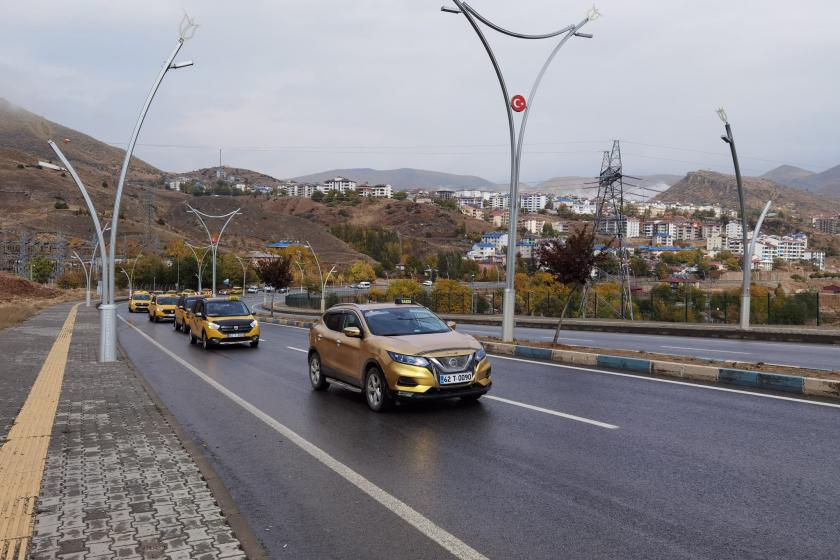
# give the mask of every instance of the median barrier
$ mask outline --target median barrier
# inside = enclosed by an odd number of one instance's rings
[[[607,355],[602,354],[501,343],[489,342],[482,342],[486,350],[492,354],[515,356],[579,366],[593,366],[644,374],[677,378],[710,383],[717,383],[792,393],[797,394],[840,399],[840,381],[811,378],[800,376],[726,368],[711,366]]]

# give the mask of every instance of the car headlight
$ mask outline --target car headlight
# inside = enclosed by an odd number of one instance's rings
[[[257,320],[253,320],[250,324],[251,329],[252,328],[256,328],[258,325],[259,324]]]
[[[220,325],[216,323],[212,322],[208,322],[207,325],[207,327],[214,330],[218,330],[220,327]]]
[[[486,351],[482,346],[475,354],[475,362],[477,363],[481,361],[486,358]]]
[[[399,363],[420,367],[429,367],[429,360],[423,357],[407,355],[397,353],[388,351],[388,355],[395,361]]]

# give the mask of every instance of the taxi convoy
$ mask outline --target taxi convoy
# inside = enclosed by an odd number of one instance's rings
[[[129,312],[147,312],[150,321],[156,322],[172,320],[175,331],[188,334],[190,344],[200,343],[205,350],[215,346],[246,344],[253,348],[258,348],[260,339],[260,324],[246,304],[236,296],[212,297],[207,293],[184,292],[150,293],[143,291],[134,291],[129,299],[128,306]]]
[[[333,305],[309,329],[308,371],[312,390],[322,391],[332,385],[364,395],[369,408],[377,413],[386,410],[398,402],[458,398],[465,401],[476,401],[492,387],[490,361],[482,344],[470,335],[456,331],[456,323],[444,321],[427,308],[406,298],[398,298],[392,303],[348,304]],[[260,340],[260,325],[246,304],[236,296],[217,297],[191,292],[151,294],[139,291],[132,294],[128,306],[130,312],[147,312],[150,321],[172,320],[176,332],[187,333],[190,344],[200,343],[203,348],[234,344],[258,348]]]

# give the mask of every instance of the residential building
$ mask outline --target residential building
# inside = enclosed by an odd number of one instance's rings
[[[833,217],[816,217],[812,219],[812,226],[821,232],[834,235],[836,234],[840,234],[840,215]]]
[[[499,210],[491,212],[490,216],[490,220],[494,227],[500,228],[501,227],[505,227],[509,225],[509,210]]]
[[[474,244],[471,250],[467,253],[467,257],[472,260],[483,261],[495,257],[497,250],[495,244],[488,242],[480,242]]]
[[[548,200],[547,195],[539,193],[527,193],[520,196],[520,206],[524,211],[533,213],[543,209],[547,206]]]
[[[728,238],[737,237],[741,238],[743,235],[743,228],[741,222],[737,221],[730,221],[726,224],[725,231],[725,236]]]
[[[431,197],[445,200],[454,199],[455,195],[454,191],[446,189],[441,189],[433,192]]]
[[[534,235],[540,235],[547,220],[537,216],[525,216],[518,219],[519,227]]]
[[[476,206],[468,204],[459,204],[459,208],[462,214],[475,219],[484,219],[484,210],[480,206]]]
[[[348,191],[355,191],[357,186],[355,181],[340,176],[329,180],[323,184],[328,188],[325,190],[336,190],[343,194],[344,194]]]
[[[717,236],[722,237],[724,232],[724,228],[719,222],[713,221],[705,221],[702,226],[702,238],[706,239]]]
[[[483,234],[480,241],[482,243],[489,243],[493,245],[497,251],[501,251],[508,245],[508,233],[497,231],[491,231]]]
[[[355,190],[361,197],[380,198],[392,198],[393,192],[393,188],[389,185],[376,185],[374,186],[364,185],[362,186],[357,186]]]
[[[285,189],[288,196],[311,198],[314,192],[318,190],[316,186],[308,183],[298,183],[290,180],[283,188]]]
[[[537,256],[539,246],[536,240],[532,239],[524,239],[516,243],[516,253],[520,258],[527,259],[536,258]]]
[[[504,209],[509,207],[509,194],[493,193],[487,200],[487,205],[490,208],[495,210],[500,209]]]
[[[724,238],[720,235],[712,235],[707,237],[706,238],[706,250],[710,252],[714,252],[721,251],[724,246]]]
[[[641,226],[640,222],[637,218],[622,216],[622,218],[609,217],[602,222],[600,232],[609,235],[618,235],[619,228],[624,238],[636,238],[640,237]]]

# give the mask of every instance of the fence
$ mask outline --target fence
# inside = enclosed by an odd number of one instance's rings
[[[738,290],[708,292],[689,286],[672,287],[661,285],[644,294],[634,294],[634,319],[639,320],[693,323],[735,324],[739,322],[741,299]],[[840,325],[840,296],[808,292],[786,296],[768,292],[751,295],[750,324],[797,325]],[[435,290],[415,296],[415,301],[438,313],[467,314],[500,314],[503,300],[502,290],[461,288],[448,291]],[[609,290],[601,290],[591,289],[586,305],[582,307],[579,291],[573,296],[566,313],[568,318],[617,318],[617,311],[620,307],[620,293]],[[567,301],[567,295],[563,293],[521,290],[517,292],[516,314],[521,315],[559,318]],[[387,301],[383,293],[346,295],[330,293],[326,298],[326,307],[341,303],[366,303]],[[320,309],[320,294],[296,293],[286,295],[286,304],[292,307]]]

